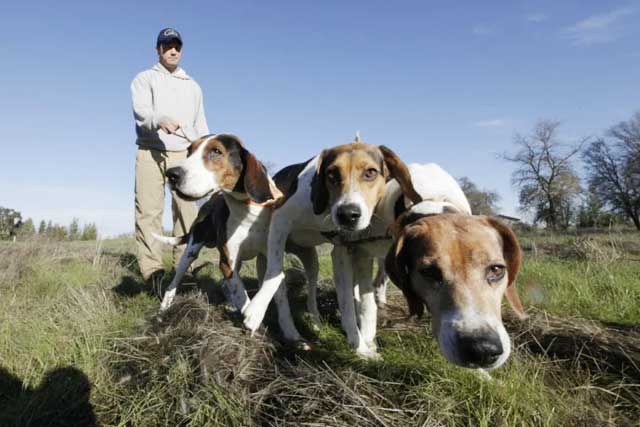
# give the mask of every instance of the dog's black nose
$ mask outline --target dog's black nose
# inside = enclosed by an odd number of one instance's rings
[[[184,175],[184,169],[180,167],[171,167],[173,168],[169,168],[166,172],[166,176],[169,181],[170,185],[177,185],[181,180]]]
[[[355,226],[362,214],[359,206],[355,204],[346,204],[339,207],[336,212],[339,225],[351,227]]]
[[[471,365],[478,367],[487,367],[496,362],[503,353],[503,348],[498,334],[494,331],[484,331],[480,332],[467,334],[458,334],[458,344],[462,360],[464,364]]]

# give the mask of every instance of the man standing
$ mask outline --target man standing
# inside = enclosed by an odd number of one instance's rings
[[[156,45],[159,62],[151,68],[138,74],[131,83],[131,88],[138,147],[136,158],[135,197],[135,221],[138,265],[143,276],[158,292],[164,273],[161,254],[163,245],[152,237],[152,233],[162,234],[162,220],[166,179],[165,172],[176,162],[186,158],[189,142],[209,133],[204,112],[202,92],[198,84],[178,66],[182,53],[182,37],[175,29],[166,28],[159,33]],[[177,236],[187,233],[198,212],[194,202],[183,200],[172,191],[173,234]],[[185,249],[185,245],[174,248],[172,265],[176,266]]]

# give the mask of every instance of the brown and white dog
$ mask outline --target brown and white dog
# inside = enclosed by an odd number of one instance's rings
[[[160,310],[166,310],[171,304],[181,280],[189,267],[197,257],[203,246],[216,246],[220,253],[220,268],[226,280],[223,285],[231,303],[240,310],[247,299],[240,288],[234,285],[239,279],[236,269],[237,256],[230,261],[228,256],[230,251],[236,256],[238,251],[233,242],[238,239],[237,232],[237,224],[249,216],[257,223],[263,222],[262,226],[265,231],[268,227],[269,215],[261,215],[263,205],[273,202],[280,194],[275,188],[262,164],[244,146],[239,138],[230,134],[206,135],[190,145],[187,159],[167,171],[167,177],[172,188],[181,197],[188,199],[199,199],[211,193],[221,191],[201,207],[198,216],[187,235],[174,238],[153,235],[159,240],[173,245],[182,244],[187,240],[188,245],[179,263],[174,278],[165,293]],[[232,247],[227,246],[229,239]]]
[[[198,216],[187,235],[173,238],[154,235],[157,239],[172,245],[189,243],[176,270],[176,274],[164,295],[160,310],[165,310],[171,305],[182,278],[190,265],[194,262],[203,246],[216,247],[220,255],[219,266],[224,278],[223,287],[225,294],[234,307],[240,312],[248,303],[249,299],[239,273],[242,261],[257,258],[258,281],[261,281],[265,268],[267,235],[272,211],[276,202],[284,196],[278,189],[279,185],[288,192],[287,170],[271,179],[262,165],[244,146],[240,139],[233,135],[222,134],[205,137],[193,143],[187,160],[167,172],[172,188],[183,198],[199,198],[218,190],[207,203],[200,208]],[[318,275],[318,262],[315,248],[289,244],[286,249],[301,260],[313,289]],[[276,296],[280,325],[285,339],[292,341],[303,341],[294,325],[284,290]],[[314,294],[309,300],[309,309],[315,318],[319,318]]]
[[[501,304],[504,294],[520,318],[526,317],[514,284],[521,262],[520,246],[512,230],[502,222],[492,217],[455,214],[432,215],[428,216],[409,214],[399,220],[399,232],[386,257],[386,270],[390,278],[402,291],[408,303],[410,314],[421,316],[426,305],[432,317],[432,328],[442,354],[451,362],[462,367],[492,369],[501,366],[510,355],[511,343],[502,321]]]
[[[305,247],[309,247],[332,241],[326,234],[331,232],[346,233],[357,232],[368,228],[376,206],[385,193],[386,183],[391,177],[396,179],[405,195],[415,202],[419,197],[412,186],[408,170],[402,161],[389,148],[361,143],[357,137],[356,142],[327,149],[308,162],[292,166],[287,175],[291,178],[284,201],[272,214],[267,246],[267,269],[262,287],[243,311],[245,326],[254,332],[260,326],[270,301],[285,286],[280,286],[283,280],[283,260],[285,245],[289,243]],[[342,317],[355,319],[354,304],[341,304]],[[367,349],[362,341],[348,334],[351,344],[358,352],[367,353]],[[338,289],[339,304],[347,294]]]
[[[404,212],[433,214],[449,211],[471,214],[471,210],[465,195],[455,179],[435,163],[422,164],[414,163],[407,165],[412,185],[421,200],[417,202],[405,196],[398,183],[394,180],[387,181],[385,193],[376,207],[370,226],[363,232],[345,234],[335,241],[332,256],[334,268],[334,281],[339,294],[343,293],[343,300],[346,307],[340,306],[342,312],[351,313],[350,307],[354,305],[357,318],[342,315],[342,325],[350,343],[357,343],[357,354],[367,358],[379,358],[375,340],[377,325],[377,305],[375,299],[377,293],[379,303],[384,295],[384,289],[376,288],[372,281],[373,263],[375,259],[385,258],[392,241],[389,229]]]

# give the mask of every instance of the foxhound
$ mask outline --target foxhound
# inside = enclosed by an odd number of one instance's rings
[[[465,195],[453,177],[436,164],[430,164],[409,164],[407,168],[409,172],[412,185],[419,196],[413,200],[406,197],[398,182],[392,180],[388,182],[383,196],[377,205],[369,228],[364,232],[345,234],[335,242],[332,254],[334,266],[334,281],[339,294],[343,294],[341,299],[350,307],[343,312],[342,325],[350,343],[357,342],[356,352],[364,358],[379,358],[375,341],[377,325],[377,314],[376,295],[379,303],[387,301],[384,288],[375,286],[372,282],[373,260],[384,258],[392,242],[389,230],[399,216],[407,211],[415,213],[440,213],[445,210],[470,214],[471,210]],[[384,276],[379,266],[377,282]],[[355,305],[355,309],[351,310],[350,305]]]
[[[203,246],[217,247],[220,255],[219,266],[224,278],[222,286],[226,297],[239,312],[250,302],[239,272],[242,261],[257,258],[258,281],[264,276],[267,235],[272,210],[275,204],[288,194],[290,183],[287,179],[296,166],[286,168],[271,179],[260,162],[248,151],[236,136],[223,134],[205,137],[190,146],[190,154],[184,162],[167,171],[171,186],[181,197],[198,199],[218,190],[200,209],[198,216],[187,235],[173,238],[154,235],[157,239],[172,245],[189,243],[176,269],[176,273],[163,298],[161,312],[171,305],[183,276],[196,258]],[[311,286],[315,291],[318,272],[318,261],[315,246],[307,247],[288,243],[286,249],[301,260]],[[292,341],[303,341],[293,323],[284,289],[276,297],[280,325],[285,339]],[[308,307],[314,319],[319,319],[314,293],[308,299]]]
[[[287,241],[305,248],[332,241],[331,233],[346,234],[362,231],[369,226],[376,207],[384,195],[388,178],[394,178],[404,194],[414,203],[421,200],[412,185],[408,170],[402,161],[389,148],[361,143],[357,137],[356,142],[328,149],[304,164],[294,165],[289,176],[294,178],[288,187],[290,191],[283,202],[272,214],[267,243],[267,266],[264,281],[259,291],[243,311],[245,326],[252,331],[257,330],[263,320],[269,301],[285,286],[280,286],[283,279],[283,257]],[[348,293],[338,289],[338,297],[343,319],[355,318],[353,292],[349,301]],[[350,344],[359,352],[365,354],[368,350],[363,341],[347,333]],[[334,263],[334,271],[342,267]]]
[[[517,315],[522,319],[527,318],[514,285],[521,261],[521,250],[515,235],[511,229],[500,221],[492,217],[455,214],[427,215],[410,214],[399,220],[398,234],[386,257],[386,270],[390,278],[402,291],[408,303],[410,314],[422,316],[425,305],[432,316],[432,329],[444,357],[454,364],[469,368],[493,369],[502,365],[508,358],[511,347],[510,340],[502,322],[501,305],[504,294]]]

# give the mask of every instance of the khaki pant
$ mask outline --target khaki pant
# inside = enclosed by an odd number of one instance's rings
[[[162,261],[162,250],[163,244],[155,239],[150,233],[163,234],[162,225],[166,179],[165,172],[178,161],[186,158],[188,152],[167,152],[139,147],[136,156],[135,191],[135,221],[138,264],[145,281],[149,278],[153,272],[164,268]],[[185,201],[172,192],[173,236],[181,236],[188,232],[197,214],[197,207],[195,202]],[[177,265],[187,245],[181,245],[174,248],[173,253],[173,266]]]

